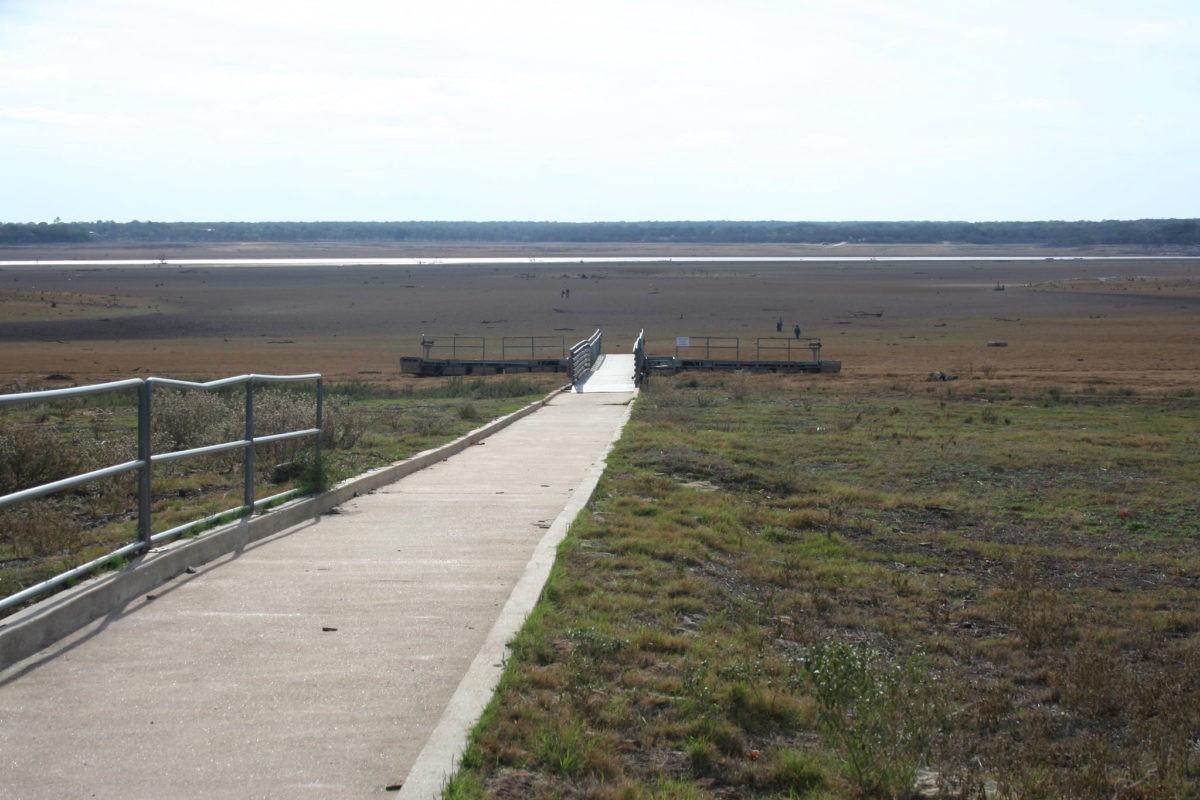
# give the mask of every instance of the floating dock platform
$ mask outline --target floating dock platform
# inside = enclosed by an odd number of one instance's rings
[[[684,371],[701,371],[773,373],[839,373],[842,362],[820,358],[821,340],[816,338],[762,337],[743,343],[738,337],[690,336],[675,337],[675,355],[650,355],[644,353],[644,337],[640,336],[635,347],[640,348],[639,374],[674,374]],[[592,338],[569,349],[563,337],[503,337],[498,348],[481,337],[455,335],[433,338],[421,337],[423,355],[400,357],[400,373],[422,377],[473,376],[532,373],[572,373],[572,360],[579,347],[600,337],[598,330]],[[498,350],[500,357],[487,357]]]
[[[474,376],[530,373],[534,372],[549,373],[559,372],[564,373],[568,371],[568,359],[445,359],[425,358],[418,356],[405,356],[400,359],[400,373],[424,377],[455,376]]]
[[[682,371],[722,371],[726,372],[745,371],[760,373],[836,373],[841,371],[841,362],[832,360],[802,361],[727,359],[683,358],[672,356],[647,356],[647,369],[652,374],[676,374]]]
[[[405,356],[400,359],[401,373],[421,377],[474,376],[533,373],[568,373],[568,361],[560,359],[545,359],[525,360],[427,359],[417,356]],[[646,356],[646,367],[651,374],[675,374],[682,371],[747,371],[759,373],[836,373],[841,371],[841,362],[835,360],[799,361],[681,358],[669,356]]]

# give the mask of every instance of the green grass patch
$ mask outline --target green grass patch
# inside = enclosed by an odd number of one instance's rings
[[[960,393],[959,387],[878,388],[808,377],[690,375],[656,380],[639,399],[593,500],[569,532],[541,602],[516,640],[499,691],[474,732],[457,781],[479,797],[781,797],[842,798],[932,796],[1076,797],[1182,798],[1199,792],[1200,705],[1177,700],[1200,695],[1200,503],[1200,410],[1185,398],[1022,390],[998,386]]]

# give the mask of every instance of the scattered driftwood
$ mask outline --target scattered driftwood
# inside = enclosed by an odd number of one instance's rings
[[[988,347],[1008,347],[1008,342],[1004,340],[994,340],[986,342]]]

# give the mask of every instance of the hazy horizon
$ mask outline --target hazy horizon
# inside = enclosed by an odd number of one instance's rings
[[[332,13],[318,3],[157,0],[0,0],[0,147],[7,154],[0,220],[313,221],[1054,221],[1200,218],[1200,47],[1200,6],[1190,2],[994,3],[752,0],[735,6],[715,2],[485,3],[394,4],[373,0],[346,0]]]
[[[206,224],[331,224],[354,223],[379,224],[550,224],[559,225],[656,224],[739,224],[754,223],[835,225],[872,224],[987,224],[1084,223],[1155,221],[1190,221],[1200,219],[1200,215],[1173,217],[1102,218],[982,219],[975,220],[957,219],[768,219],[764,218],[658,219],[587,219],[573,220],[551,219],[354,219],[321,218],[301,219],[268,218],[260,219],[135,219],[69,219],[59,218],[38,220],[0,219],[0,224],[31,224],[60,222],[66,224],[86,224],[98,222],[122,224],[138,223],[199,225]]]

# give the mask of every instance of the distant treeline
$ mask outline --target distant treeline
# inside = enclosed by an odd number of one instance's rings
[[[106,243],[321,242],[397,242],[401,241],[631,243],[838,243],[925,244],[929,243],[1083,245],[1200,245],[1200,219],[1144,219],[1138,220],[1006,222],[813,222],[753,221],[603,222],[574,223],[522,221],[496,222],[433,221],[385,222],[113,222],[0,223],[0,244]]]

